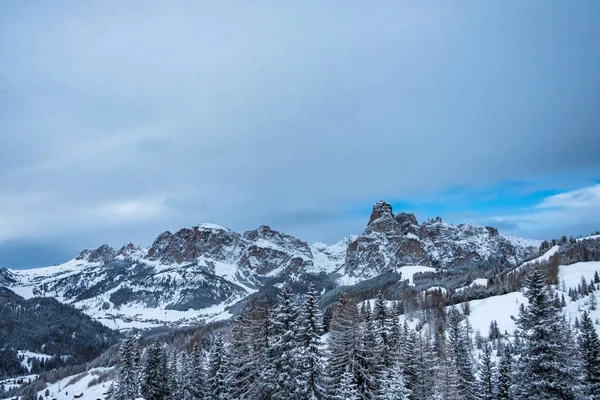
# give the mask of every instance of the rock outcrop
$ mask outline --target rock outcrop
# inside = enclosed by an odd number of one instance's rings
[[[501,236],[495,228],[474,226],[470,223],[455,225],[443,222],[440,217],[419,224],[414,214],[406,213],[393,214],[392,206],[380,200],[375,204],[365,232],[349,245],[346,253],[345,270],[350,276],[361,277],[369,277],[407,265],[420,265],[444,268],[483,265],[493,266],[510,264],[515,265],[524,259],[537,249],[531,247],[521,246]]]

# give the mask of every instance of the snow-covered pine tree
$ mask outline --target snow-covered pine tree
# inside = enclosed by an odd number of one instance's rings
[[[419,333],[411,331],[412,341],[415,345],[413,352],[411,364],[414,369],[414,373],[412,387],[408,388],[412,391],[412,400],[429,400],[435,397],[435,351],[432,345],[430,338],[425,338]]]
[[[127,336],[121,344],[118,357],[117,378],[117,384],[112,394],[111,400],[134,400],[140,396],[140,352],[138,343],[136,338],[132,336]]]
[[[193,399],[198,400],[204,399],[206,386],[206,372],[204,368],[204,356],[202,348],[199,343],[196,342],[188,359],[188,384],[185,391],[190,394]]]
[[[383,345],[378,339],[374,319],[370,319],[362,324],[359,331],[359,339],[357,355],[358,369],[357,384],[363,398],[374,399],[379,391],[380,381],[382,377],[384,366],[383,360],[381,356]]]
[[[579,340],[579,349],[583,363],[584,377],[584,391],[585,395],[594,400],[600,399],[600,341],[592,321],[587,311],[585,311],[582,316]]]
[[[479,360],[478,382],[479,390],[479,395],[481,400],[494,400],[496,391],[495,387],[496,377],[496,365],[493,359],[493,351],[492,346],[487,342],[483,347]]]
[[[374,306],[372,320],[373,318],[374,327],[377,333],[378,341],[380,344],[380,352],[383,363],[387,367],[391,367],[393,363],[392,349],[390,343],[389,335],[390,321],[390,311],[386,304],[383,292],[380,290],[377,295]]]
[[[511,400],[515,398],[512,395],[512,384],[513,366],[514,362],[512,352],[512,348],[510,344],[505,344],[502,354],[499,361],[497,379],[497,389],[496,398],[499,400]]]
[[[433,398],[436,400],[455,399],[460,398],[459,376],[454,359],[451,348],[446,347],[446,348],[436,350],[437,358],[433,368],[434,375],[435,393]]]
[[[147,400],[159,400],[167,398],[170,394],[170,389],[168,386],[168,375],[166,355],[161,343],[156,341],[151,344],[147,351],[144,365],[143,376],[141,391],[143,397]]]
[[[409,328],[408,324],[405,320],[401,330],[400,340],[398,345],[399,357],[399,361],[403,371],[404,375],[405,384],[409,390],[413,391],[418,378],[417,375],[416,351],[417,345],[417,338],[416,333]]]
[[[221,334],[218,334],[214,342],[209,355],[209,364],[207,381],[206,400],[226,400],[230,399],[229,392],[228,393],[229,385],[227,381],[228,373],[228,363],[225,345],[224,345]]]
[[[456,366],[459,378],[460,399],[468,400],[477,399],[476,379],[473,370],[473,363],[471,357],[471,343],[463,323],[466,317],[462,314],[453,305],[448,312],[447,320],[448,324],[448,344]]]
[[[323,399],[325,395],[325,391],[323,385],[323,376],[322,353],[320,349],[321,319],[318,303],[318,296],[314,284],[310,284],[300,313],[298,340],[300,353],[298,363],[301,370],[302,394],[302,398],[309,400]]]
[[[399,363],[395,363],[390,367],[388,367],[382,377],[379,392],[378,400],[408,400],[411,392],[405,385],[402,369]]]
[[[573,350],[576,346],[572,343],[568,325],[564,320],[560,310],[554,306],[546,284],[546,277],[541,267],[536,265],[527,274],[525,295],[529,302],[528,306],[522,308],[516,321],[522,341],[519,350],[520,355],[514,376],[518,380],[514,382],[517,389],[517,397],[533,400],[544,400],[557,399],[565,400],[578,398],[580,386],[578,380],[580,373],[576,364],[576,356]]]
[[[341,391],[342,378],[347,369],[354,375],[352,379],[355,383],[359,369],[357,351],[358,353],[359,333],[359,317],[356,303],[349,298],[345,293],[342,293],[339,301],[335,307],[332,316],[329,333],[326,373],[327,377],[326,388],[328,395],[334,398]]]
[[[336,391],[329,396],[329,400],[359,400],[363,399],[358,391],[357,386],[355,379],[355,375],[352,371],[350,366],[347,366],[343,372],[337,389]]]
[[[267,352],[267,356],[268,368],[265,374],[266,382],[266,387],[272,399],[276,400],[283,399],[297,398],[301,392],[301,385],[300,380],[302,373],[301,369],[296,361],[298,353],[297,322],[299,311],[294,301],[291,287],[288,282],[283,284],[279,296],[279,303],[275,310],[273,318],[273,337],[272,344]]]

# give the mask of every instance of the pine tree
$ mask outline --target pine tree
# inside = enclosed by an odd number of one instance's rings
[[[600,399],[600,341],[592,321],[587,311],[585,311],[582,316],[580,337],[579,338],[579,346],[581,357],[583,361],[584,379],[584,392],[591,399]]]
[[[389,337],[390,313],[385,301],[385,299],[382,291],[380,290],[375,301],[373,313],[373,320],[379,343],[381,344],[380,348],[380,352],[383,363],[386,367],[391,367],[393,362],[392,357],[392,350]]]
[[[347,366],[341,376],[339,384],[336,390],[329,398],[331,400],[362,400],[357,387],[355,379],[355,375],[352,370],[350,366]]]
[[[403,374],[400,364],[397,363],[388,368],[381,381],[380,391],[377,399],[382,400],[408,400],[411,392],[405,386]]]
[[[412,336],[411,340],[415,345],[413,352],[412,366],[414,375],[410,378],[413,380],[409,389],[412,391],[412,399],[417,400],[429,400],[433,398],[435,393],[435,351],[431,343],[430,338],[425,338],[413,331],[410,336]]]
[[[377,333],[375,326],[375,321],[369,320],[362,324],[359,331],[359,339],[357,355],[358,367],[357,383],[362,396],[365,398],[375,398],[379,391],[379,387],[384,367],[384,362],[381,355],[383,346],[378,342]]]
[[[460,389],[458,372],[454,360],[451,348],[442,348],[439,351],[434,368],[435,386],[436,388],[434,396],[435,400],[456,399],[460,398]]]
[[[205,398],[206,373],[204,367],[204,355],[201,347],[199,343],[196,343],[188,360],[188,384],[185,391],[188,392],[193,399],[201,400]]]
[[[335,306],[330,325],[327,360],[327,377],[326,388],[329,396],[335,397],[340,391],[342,383],[342,377],[348,370],[353,374],[352,381],[356,383],[360,368],[358,361],[359,329],[359,317],[356,304],[343,292],[339,301]]]
[[[318,399],[323,399],[325,394],[323,386],[323,375],[322,354],[320,348],[321,320],[318,304],[318,295],[316,291],[315,286],[311,284],[305,297],[299,321],[300,328],[299,330],[298,339],[300,354],[298,363],[301,370],[301,375],[300,379],[303,384],[302,397],[309,400]]]
[[[534,266],[528,275],[526,283],[527,290],[525,294],[529,301],[528,307],[521,309],[517,323],[522,341],[517,371],[521,378],[517,383],[519,397],[533,400],[544,399],[576,399],[578,395],[578,380],[579,372],[574,364],[575,357],[572,353],[573,346],[569,334],[569,328],[561,314],[560,309],[555,308],[547,288],[545,275],[539,266]]]
[[[468,337],[467,328],[463,326],[465,318],[455,307],[451,307],[448,313],[447,319],[448,323],[448,344],[456,366],[459,378],[459,389],[460,391],[459,398],[467,400],[476,399],[476,381],[473,369],[473,363],[471,357],[471,343]]]
[[[206,400],[225,400],[230,399],[228,391],[229,386],[227,381],[228,371],[228,367],[226,349],[221,336],[220,333],[216,338],[209,355],[209,365],[207,381],[208,385],[206,393]]]
[[[497,389],[497,399],[502,400],[511,400],[515,398],[512,395],[512,386],[513,366],[513,362],[512,349],[509,343],[504,346],[504,350],[499,362],[498,370]]]
[[[491,345],[488,343],[484,346],[480,357],[479,366],[479,374],[478,378],[479,394],[481,400],[491,400],[495,398],[495,392],[496,370],[496,366],[493,360],[493,350]]]
[[[112,400],[134,400],[140,396],[140,353],[139,346],[136,339],[132,336],[128,336],[122,341],[120,349],[118,359],[117,380],[117,384],[112,395]]]
[[[169,376],[169,372],[167,369],[167,362],[165,352],[160,342],[156,341],[148,349],[143,374],[143,378],[141,392],[145,400],[160,400],[168,397],[170,394],[167,377]]]
[[[294,302],[292,290],[288,282],[282,286],[279,298],[279,304],[276,309],[274,314],[273,321],[274,335],[272,344],[268,351],[268,370],[265,376],[267,383],[267,387],[273,400],[295,398],[299,396],[301,392],[301,385],[299,381],[302,373],[301,369],[297,362],[298,350],[298,342],[296,326],[299,312]]]

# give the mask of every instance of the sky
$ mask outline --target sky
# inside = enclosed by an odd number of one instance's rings
[[[0,267],[28,268],[66,262],[81,250],[107,243],[117,248],[129,242],[148,247],[158,234],[209,221],[241,232],[265,224],[310,242],[333,243],[364,230],[373,204],[382,198],[392,204],[395,212],[414,212],[420,220],[438,215],[452,223],[467,222],[497,226],[501,233],[542,239],[600,231],[600,1],[478,1],[270,1],[49,1],[27,2],[13,0],[0,3]]]

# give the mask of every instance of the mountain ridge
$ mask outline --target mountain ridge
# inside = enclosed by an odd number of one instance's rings
[[[404,266],[417,265],[439,268],[469,267],[481,264],[491,267],[517,264],[538,250],[530,241],[506,239],[493,227],[479,227],[469,224],[454,225],[443,222],[439,217],[419,223],[413,214],[401,213],[394,215],[391,205],[380,200],[374,206],[365,231],[361,235],[349,236],[330,246],[320,243],[311,244],[263,225],[242,234],[214,224],[207,223],[181,229],[174,233],[167,231],[160,233],[149,248],[141,248],[129,243],[117,250],[107,245],[81,251],[75,258],[61,265],[24,271],[8,270],[0,276],[0,284],[10,288],[23,297],[49,296],[76,306],[112,328],[148,327],[163,324],[197,323],[201,320],[229,318],[227,308],[263,287],[274,279],[297,279],[306,274],[325,274],[337,277],[339,285],[373,278],[385,272],[393,272]]]

